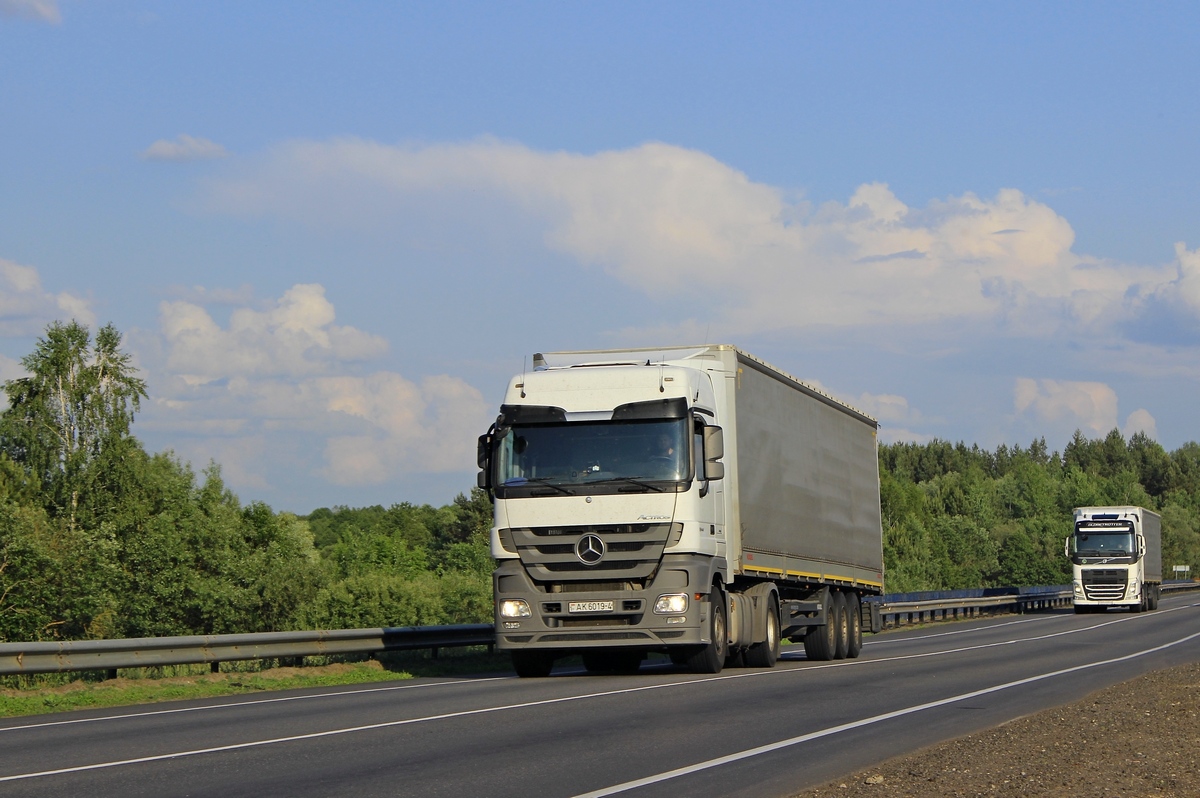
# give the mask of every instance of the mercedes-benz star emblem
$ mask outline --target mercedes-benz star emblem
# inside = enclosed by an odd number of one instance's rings
[[[594,534],[586,534],[580,538],[575,547],[575,552],[578,558],[584,565],[591,566],[597,565],[603,558],[606,550],[604,542],[600,537]]]

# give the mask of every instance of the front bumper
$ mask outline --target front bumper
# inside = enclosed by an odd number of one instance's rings
[[[549,592],[532,581],[519,560],[504,561],[494,573],[496,646],[499,650],[532,649],[555,650],[623,647],[660,650],[677,646],[694,646],[710,642],[707,599],[695,599],[695,593],[708,594],[707,562],[692,568],[687,557],[660,568],[653,583],[640,590],[598,589]],[[682,613],[663,615],[654,613],[655,603],[661,595],[688,593],[687,609]],[[504,600],[522,599],[529,604],[530,616],[517,618],[500,617],[498,608]],[[611,609],[572,612],[571,604],[610,603]]]

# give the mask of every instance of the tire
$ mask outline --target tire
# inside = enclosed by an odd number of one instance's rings
[[[849,593],[846,595],[849,626],[849,642],[847,653],[847,658],[858,658],[863,648],[862,628],[861,621],[860,600],[857,594]]]
[[[548,652],[532,650],[534,651],[513,651],[511,655],[514,669],[520,678],[539,678],[548,676],[552,670],[554,659]]]
[[[715,674],[721,672],[728,654],[728,635],[724,595],[715,585],[710,594],[710,610],[709,617],[711,642],[694,652],[688,657],[687,664],[692,673]]]
[[[811,661],[826,661],[834,659],[836,651],[836,628],[837,618],[831,595],[828,591],[822,591],[821,596],[824,604],[826,623],[822,626],[810,627],[804,637],[803,642],[806,658]]]
[[[772,595],[768,600],[766,612],[766,626],[765,639],[761,642],[751,645],[746,651],[744,657],[745,662],[748,667],[762,668],[770,668],[774,666],[779,658],[781,647],[779,612],[777,599]]]
[[[1160,594],[1160,590],[1158,586],[1154,586],[1151,590],[1149,600],[1149,610],[1158,610]]]
[[[848,653],[849,643],[849,620],[845,594],[840,591],[834,594],[833,601],[837,620],[835,628],[836,634],[834,659],[845,659]]]

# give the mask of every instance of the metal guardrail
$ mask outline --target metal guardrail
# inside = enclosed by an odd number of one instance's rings
[[[346,630],[305,631],[105,640],[16,643],[0,643],[0,674],[6,675],[88,670],[108,670],[115,673],[116,668],[152,667],[166,665],[210,663],[215,671],[220,662],[227,661],[429,649],[435,652],[442,647],[493,646],[494,632],[491,623],[450,626],[402,627]]]
[[[886,595],[877,600],[883,627],[898,626],[907,623],[922,623],[931,621],[975,617],[983,613],[1019,613],[1071,605],[1072,591],[1070,585],[1032,588],[1003,588]]]
[[[215,672],[220,662],[229,661],[429,649],[435,653],[441,648],[495,645],[492,624],[283,632],[106,640],[0,643],[0,675],[27,674],[105,669],[115,676],[115,669],[185,664],[210,664]],[[884,627],[976,616],[983,612],[1023,612],[1071,605],[1071,586],[1041,586],[894,594],[867,599],[881,615]],[[1174,581],[1162,583],[1163,592],[1200,589],[1200,581]]]
[[[1014,587],[885,595],[877,599],[867,599],[877,603],[884,627],[978,616],[983,613],[1020,613],[1073,605],[1071,585],[1060,586]],[[1186,581],[1167,581],[1160,586],[1163,592],[1200,589],[1200,582]]]

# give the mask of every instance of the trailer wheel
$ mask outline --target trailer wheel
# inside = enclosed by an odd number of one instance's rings
[[[1156,585],[1150,590],[1149,605],[1149,610],[1158,610],[1160,594],[1160,588]]]
[[[747,666],[769,668],[773,667],[779,658],[781,646],[779,612],[777,599],[773,596],[768,599],[767,607],[765,640],[750,646],[745,653],[744,659]]]
[[[834,594],[833,600],[836,616],[836,622],[835,629],[836,635],[834,659],[845,659],[848,653],[849,643],[849,616],[845,594],[839,591]]]
[[[721,671],[728,654],[728,637],[724,597],[719,588],[714,586],[710,595],[710,632],[711,642],[689,656],[687,662],[690,671],[697,673],[715,674]]]
[[[858,595],[849,592],[846,596],[849,626],[849,641],[847,652],[847,658],[857,658],[860,654],[863,646],[861,616],[861,605]]]
[[[837,617],[835,606],[829,591],[823,591],[820,598],[824,603],[824,614],[827,622],[822,626],[810,627],[804,638],[804,648],[807,660],[815,661],[826,661],[834,659],[836,653],[837,635],[836,631]]]
[[[552,670],[554,659],[548,652],[532,650],[534,651],[513,651],[511,655],[514,669],[520,678],[538,678],[548,676]]]

